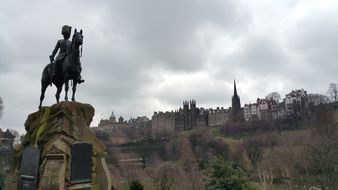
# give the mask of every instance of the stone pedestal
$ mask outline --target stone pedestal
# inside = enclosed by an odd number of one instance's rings
[[[38,180],[38,189],[60,190],[67,189],[94,189],[107,190],[111,188],[111,178],[105,162],[105,147],[95,136],[91,131],[89,127],[94,115],[94,109],[91,105],[74,102],[62,102],[49,107],[43,107],[38,111],[29,115],[25,123],[25,128],[27,132],[20,146],[15,151],[15,172],[18,177],[18,183],[20,182],[22,175],[20,170],[22,155],[26,147],[35,146],[41,150]],[[76,184],[70,182],[74,177],[74,167],[72,173],[72,159],[75,164],[74,159],[82,159],[78,154],[72,158],[72,147],[79,143],[87,143],[91,146],[91,151],[84,151],[88,160],[88,153],[91,157],[85,169],[91,173],[89,181],[87,175],[86,183],[81,184],[81,180]],[[19,189],[23,187],[18,187]]]

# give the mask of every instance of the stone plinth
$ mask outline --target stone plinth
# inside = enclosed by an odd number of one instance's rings
[[[107,190],[111,188],[111,178],[105,162],[105,147],[95,136],[91,131],[89,127],[94,115],[94,109],[91,105],[74,102],[62,102],[49,107],[43,107],[38,111],[29,115],[25,123],[25,128],[27,132],[21,144],[15,151],[15,172],[18,177],[18,181],[20,181],[20,172],[21,158],[25,147],[32,146],[38,147],[41,151],[41,160],[39,170],[39,176],[38,185],[39,189],[48,189],[52,190],[67,189],[75,189],[82,184],[71,184],[72,151],[72,145],[79,143],[87,143],[91,145],[91,165],[87,166],[91,168],[91,182],[84,184],[88,189],[98,189]]]

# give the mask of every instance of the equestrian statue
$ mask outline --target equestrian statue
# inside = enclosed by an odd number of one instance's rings
[[[45,93],[48,86],[53,84],[56,86],[57,90],[55,97],[56,97],[56,102],[59,103],[60,95],[63,86],[65,83],[65,101],[68,101],[69,80],[73,81],[72,82],[72,96],[71,100],[75,102],[75,95],[77,84],[81,84],[84,81],[81,76],[81,71],[82,69],[80,59],[82,55],[82,50],[83,38],[82,29],[79,33],[75,28],[72,40],[73,41],[69,41],[71,33],[71,26],[66,25],[62,27],[62,31],[63,39],[58,40],[56,45],[52,53],[49,57],[50,59],[50,63],[46,65],[42,72],[41,85],[41,92],[39,108],[41,108]],[[58,54],[55,60],[53,59],[58,51]],[[81,48],[81,54],[80,51],[80,46]]]

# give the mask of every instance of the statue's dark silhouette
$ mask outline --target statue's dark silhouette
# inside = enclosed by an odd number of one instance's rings
[[[45,66],[42,74],[41,85],[41,92],[39,108],[41,108],[45,93],[46,89],[49,84],[54,84],[57,89],[56,95],[55,95],[57,103],[59,103],[60,95],[62,89],[64,83],[65,85],[65,100],[68,101],[69,80],[72,80],[73,87],[72,90],[72,101],[75,101],[75,96],[76,88],[78,83],[84,82],[80,75],[82,70],[81,66],[80,57],[80,47],[83,43],[83,39],[82,30],[79,32],[75,29],[71,42],[68,40],[71,32],[71,27],[65,25],[62,30],[62,34],[64,37],[64,39],[58,41],[56,46],[51,56],[50,57],[51,63]],[[59,54],[54,62],[54,57],[59,48],[60,49]]]

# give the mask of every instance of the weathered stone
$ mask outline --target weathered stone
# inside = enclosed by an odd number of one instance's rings
[[[110,189],[111,187],[110,176],[105,175],[105,173],[109,173],[109,170],[106,164],[105,159],[103,156],[101,158],[97,158],[97,172],[96,172],[98,176],[97,175],[97,179],[98,189]]]
[[[47,154],[45,158],[45,160],[43,164],[45,164],[43,174],[43,176],[41,176],[41,181],[39,189],[44,190],[42,189],[57,190],[64,190],[65,186],[65,182],[66,168],[66,155],[64,154]]]
[[[92,147],[90,172],[91,174],[91,181],[90,185],[93,189],[98,186],[102,186],[97,183],[103,181],[97,177],[104,178],[103,182],[108,180],[105,179],[108,179],[109,188],[99,188],[102,189],[109,189],[111,185],[110,175],[108,171],[104,170],[105,174],[97,174],[98,170],[102,171],[103,170],[98,168],[106,167],[105,162],[97,162],[98,159],[104,158],[105,152],[105,147],[94,135],[89,126],[94,115],[94,109],[91,105],[74,102],[62,102],[49,107],[43,107],[38,111],[29,115],[25,123],[26,134],[21,145],[16,149],[14,161],[16,170],[20,172],[20,167],[23,148],[31,145],[38,146],[41,150],[41,157],[42,163],[39,169],[40,182],[39,184],[41,189],[68,189],[75,186],[71,184],[71,175],[72,167],[71,163],[72,153],[71,148],[73,144],[81,142],[90,144]],[[55,176],[62,185],[45,188],[47,183],[56,184],[51,180],[51,176]],[[64,155],[64,161],[61,159],[56,159],[59,155]],[[49,171],[55,171],[55,174],[49,173]],[[42,188],[41,185],[45,186]]]
[[[89,183],[85,184],[78,184],[71,186],[73,187],[68,188],[68,190],[95,190],[97,189],[93,188],[93,186]]]

